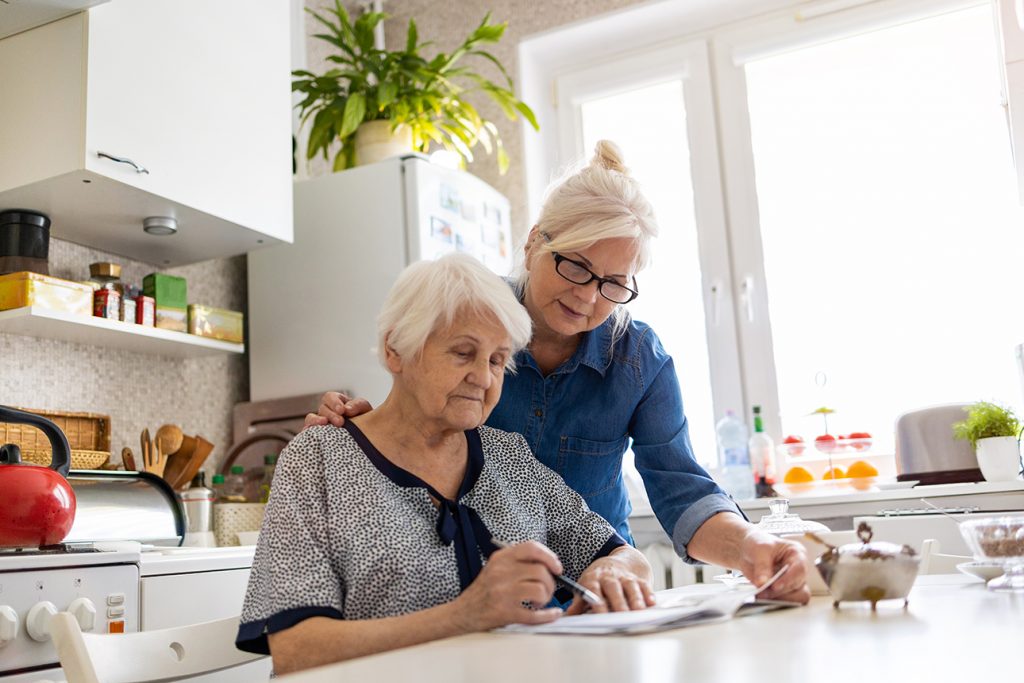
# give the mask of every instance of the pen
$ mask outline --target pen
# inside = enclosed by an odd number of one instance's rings
[[[556,582],[571,590],[581,596],[584,601],[593,606],[605,606],[605,602],[601,597],[580,584],[564,575],[556,574],[552,574]],[[491,540],[494,545],[500,548],[511,548],[513,544],[493,538]]]

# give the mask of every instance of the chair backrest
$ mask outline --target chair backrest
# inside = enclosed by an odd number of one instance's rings
[[[115,635],[82,633],[76,620],[70,613],[62,612],[52,616],[49,624],[50,632],[68,683],[143,683],[147,681],[170,680],[212,672],[240,665],[265,656],[240,651],[234,645],[239,623],[238,617],[167,629]]]

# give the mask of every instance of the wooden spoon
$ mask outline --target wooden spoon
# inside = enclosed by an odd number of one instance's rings
[[[158,428],[155,435],[155,441],[161,448],[163,455],[168,456],[175,454],[182,446],[184,435],[181,428],[177,425],[165,424]]]
[[[122,451],[122,461],[127,472],[128,471],[138,471],[134,459],[133,451],[128,447],[124,447]]]

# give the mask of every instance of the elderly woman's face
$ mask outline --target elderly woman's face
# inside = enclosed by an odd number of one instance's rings
[[[543,239],[538,236],[527,250],[526,260],[529,278],[526,296],[526,305],[537,327],[543,326],[558,334],[569,336],[595,329],[607,320],[617,305],[599,294],[597,280],[582,285],[574,284],[558,274],[552,253],[537,248]],[[599,241],[586,249],[558,253],[583,265],[595,275],[611,279],[627,287],[633,288],[633,270],[637,249],[635,241],[629,238],[612,238]]]
[[[464,312],[458,315],[449,328],[435,332],[428,339],[420,356],[407,362],[399,361],[401,389],[412,397],[425,417],[442,423],[448,428],[463,430],[475,428],[483,424],[499,399],[506,365],[511,353],[509,335],[495,319],[488,317],[483,318]]]

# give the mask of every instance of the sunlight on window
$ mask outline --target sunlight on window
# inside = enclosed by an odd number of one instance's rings
[[[627,167],[638,180],[655,210],[660,229],[652,265],[637,277],[640,296],[628,305],[633,318],[650,324],[674,359],[689,423],[691,439],[698,462],[708,466],[716,461],[713,411],[700,270],[687,138],[682,81],[675,80],[587,102],[581,107],[584,148],[589,156],[599,139],[611,139],[622,149]]]
[[[1022,291],[1020,259],[1024,256],[1024,212],[1019,205],[1000,93],[991,9],[985,5],[749,63],[746,69],[762,236],[783,430],[812,438],[822,431],[821,418],[806,415],[821,404],[838,410],[828,424],[832,434],[869,430],[881,441],[876,450],[891,452],[894,420],[901,412],[941,403],[995,400],[1020,410],[1022,392],[1013,347],[1024,341],[1024,318],[1015,305]]]

